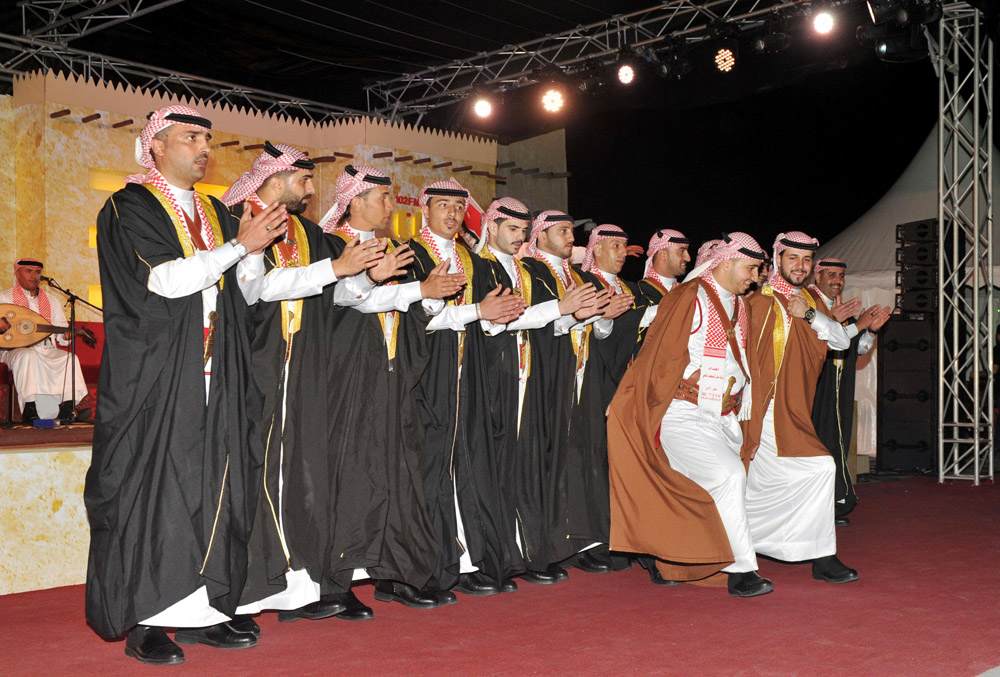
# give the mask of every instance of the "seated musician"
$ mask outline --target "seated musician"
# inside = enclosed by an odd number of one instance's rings
[[[69,331],[59,335],[53,334],[28,347],[0,350],[0,360],[10,368],[13,375],[23,422],[30,425],[36,418],[58,418],[63,424],[74,420],[75,406],[88,392],[77,358],[74,367],[76,371],[75,392],[72,392],[72,375],[69,371],[71,354],[56,345],[69,346],[71,335]],[[24,258],[14,263],[14,287],[0,292],[0,304],[12,304],[29,309],[43,316],[50,325],[64,327],[68,325],[61,303],[54,295],[38,290],[43,264],[37,260]]]

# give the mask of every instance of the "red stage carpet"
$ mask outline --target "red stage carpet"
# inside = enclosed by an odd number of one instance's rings
[[[1000,664],[1000,514],[1000,490],[992,482],[976,488],[967,483],[939,486],[929,478],[861,484],[861,500],[849,527],[838,529],[840,557],[860,572],[860,582],[839,586],[812,581],[809,567],[761,561],[761,573],[774,581],[775,593],[756,599],[733,599],[722,589],[653,586],[640,568],[598,576],[572,570],[570,581],[552,587],[521,583],[519,593],[483,598],[460,596],[458,605],[427,611],[372,601],[372,586],[361,586],[358,597],[375,608],[376,618],[367,622],[313,621],[279,624],[272,613],[259,618],[264,634],[259,647],[243,651],[223,651],[201,646],[185,648],[187,664],[169,668],[148,667],[123,656],[123,642],[103,643],[83,622],[83,586],[0,597],[0,672],[5,675],[234,674],[454,674],[649,673],[699,675],[977,675]]]

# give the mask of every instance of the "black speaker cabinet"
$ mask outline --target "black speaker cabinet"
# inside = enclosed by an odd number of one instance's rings
[[[896,260],[897,266],[904,268],[910,266],[938,266],[938,251],[936,243],[903,243],[896,249]]]
[[[937,452],[937,409],[939,380],[936,323],[932,321],[903,319],[893,316],[880,333],[878,347],[877,464],[878,471],[923,472],[936,468]]]
[[[903,243],[908,242],[936,242],[938,238],[938,223],[937,219],[927,219],[925,220],[896,225],[896,236],[897,242]]]

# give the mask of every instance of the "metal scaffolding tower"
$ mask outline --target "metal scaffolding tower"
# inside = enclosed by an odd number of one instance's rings
[[[977,486],[982,479],[993,479],[993,396],[992,351],[994,344],[994,320],[992,160],[993,45],[985,33],[981,13],[964,2],[946,3],[935,36],[929,31],[928,40],[939,83],[939,211],[938,342],[940,375],[938,410],[938,481],[953,479],[972,480]]]

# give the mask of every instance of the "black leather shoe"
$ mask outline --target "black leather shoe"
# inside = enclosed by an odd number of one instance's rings
[[[22,425],[31,426],[34,421],[38,419],[38,416],[35,401],[25,403],[22,413]]]
[[[60,403],[57,418],[61,425],[67,425],[75,421],[73,401],[67,400]]]
[[[425,593],[433,596],[436,600],[439,606],[444,606],[457,604],[457,596],[452,592],[448,590],[442,591],[424,591]]]
[[[376,600],[387,602],[396,601],[410,608],[432,609],[440,605],[437,599],[432,593],[421,591],[410,585],[399,581],[376,581],[374,596]]]
[[[563,568],[556,564],[550,564],[546,570],[547,574],[554,577],[557,581],[568,580],[569,576],[568,572]]]
[[[605,554],[597,554],[589,550],[577,556],[571,565],[588,573],[597,574],[609,573],[613,570],[613,566],[609,556]]]
[[[222,623],[202,628],[192,628],[178,629],[174,637],[176,644],[188,645],[203,644],[217,648],[226,649],[244,649],[257,646],[257,640],[252,633],[237,632],[230,627],[228,623]]]
[[[183,651],[179,646],[169,639],[162,627],[143,626],[139,625],[129,631],[126,638],[125,655],[136,659],[143,663],[154,665],[174,665],[183,663],[185,659]]]
[[[846,583],[855,581],[859,579],[857,571],[846,566],[834,555],[815,559],[812,566],[812,577],[817,580],[822,580],[829,583]]]
[[[740,597],[751,597],[763,595],[773,591],[773,585],[770,580],[760,577],[756,571],[746,572],[728,573],[728,589],[730,595]]]
[[[497,583],[481,572],[472,572],[474,573],[461,574],[459,578],[459,583],[452,589],[473,596],[488,596],[500,593],[500,589]]]
[[[661,586],[675,586],[679,584],[678,581],[664,579],[657,567],[655,559],[651,557],[641,556],[637,558],[639,563],[649,574],[653,584]]]
[[[500,589],[500,593],[512,593],[518,591],[518,587],[516,583],[513,579],[509,578],[503,580]]]
[[[336,615],[336,618],[341,620],[356,621],[370,620],[374,618],[374,613],[372,608],[364,604],[357,598],[353,592],[349,590],[347,592],[322,596],[324,600],[331,600],[344,604],[346,610],[341,613]]]
[[[328,618],[339,614],[345,611],[346,605],[339,601],[329,599],[325,597],[317,601],[293,610],[279,611],[278,616],[279,622],[293,622],[301,619],[318,620]]]
[[[846,526],[850,525],[850,519],[846,517],[835,517],[835,526],[839,527]]]
[[[551,585],[560,582],[560,580],[556,575],[545,572],[540,572],[528,570],[520,575],[520,578],[530,583],[542,585]]]
[[[236,615],[228,624],[231,629],[237,632],[248,633],[253,634],[255,638],[260,639],[261,635],[261,631],[259,626],[250,615]]]

